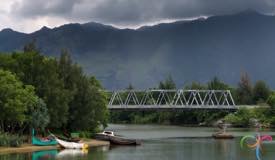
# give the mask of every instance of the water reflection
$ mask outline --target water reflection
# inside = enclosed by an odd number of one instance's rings
[[[65,150],[61,150],[57,155],[56,158],[59,159],[74,159],[76,157],[85,157],[88,153],[88,149],[81,149],[83,150],[77,149],[63,149]]]
[[[255,151],[242,149],[240,147],[240,137],[249,134],[255,134],[255,131],[250,129],[229,129],[229,132],[234,134],[233,135],[238,138],[227,140],[219,140],[211,138],[212,133],[215,132],[215,128],[176,127],[176,126],[134,125],[112,125],[111,127],[119,134],[129,137],[143,139],[143,142],[141,146],[109,146],[89,148],[88,153],[80,150],[64,150],[56,151],[56,156],[48,156],[54,154],[47,153],[39,155],[37,160],[60,160],[127,160],[182,160],[255,160]],[[25,154],[18,154],[0,155],[0,160],[30,160],[33,156],[38,154],[40,152],[34,152],[33,154],[29,153]],[[263,143],[263,160],[273,160],[275,156],[275,142],[270,143]],[[273,130],[266,130],[263,134],[264,134],[275,135]]]
[[[47,150],[43,151],[37,151],[32,153],[32,160],[47,160],[54,159],[58,152],[57,150]]]
[[[0,155],[0,160],[30,160],[31,158],[31,154],[30,153],[28,154],[8,154]]]

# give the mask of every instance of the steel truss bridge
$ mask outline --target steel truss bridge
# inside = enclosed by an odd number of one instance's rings
[[[231,94],[230,90],[181,90],[183,89],[175,90],[159,90],[151,89],[149,90],[126,90],[108,91],[110,97],[108,107],[111,110],[163,110],[173,110],[196,109],[201,109],[230,110],[236,110],[237,108]]]

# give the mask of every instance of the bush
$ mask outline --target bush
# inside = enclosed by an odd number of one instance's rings
[[[225,121],[231,123],[236,126],[242,127],[247,126],[249,125],[250,121],[251,118],[255,118],[252,114],[250,110],[246,108],[240,108],[237,112],[229,114],[230,115],[225,116]]]
[[[93,134],[91,132],[87,131],[82,131],[79,133],[79,137],[82,138],[91,138]]]
[[[6,134],[0,133],[0,146],[8,146],[9,142],[8,144],[8,135]]]
[[[6,133],[0,133],[0,146],[13,147],[18,147],[22,145],[23,143],[23,138],[17,135],[10,135]]]

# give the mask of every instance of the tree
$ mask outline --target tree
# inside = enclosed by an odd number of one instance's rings
[[[257,81],[255,84],[253,91],[253,97],[254,103],[259,103],[266,102],[271,92],[269,88],[264,81]]]
[[[275,93],[273,93],[268,97],[267,104],[269,104],[269,106],[273,109],[275,109]]]
[[[0,68],[7,70],[9,70],[17,75],[17,76],[24,84],[28,84],[34,86],[32,92],[39,96],[41,99],[37,98],[35,105],[34,104],[35,110],[27,110],[24,120],[24,126],[30,126],[43,129],[43,128],[48,127],[54,129],[67,129],[93,131],[100,125],[107,126],[108,113],[106,96],[99,81],[94,77],[89,77],[84,74],[81,67],[74,63],[73,63],[69,53],[63,49],[60,59],[48,57],[41,55],[38,50],[36,50],[34,45],[25,47],[25,52],[21,53],[20,52],[4,55],[0,55]],[[37,119],[41,117],[45,119]],[[31,121],[35,119],[38,121]]]
[[[76,82],[79,76],[83,74],[82,71],[81,66],[80,68],[77,64],[73,64],[71,57],[68,51],[64,49],[61,51],[61,55],[58,62],[58,71],[60,78],[64,83],[64,87],[72,92],[72,96],[76,90],[77,86],[76,87]]]
[[[192,82],[192,84],[190,85],[186,85],[184,88],[188,90],[204,90],[208,88],[203,84],[196,82]]]
[[[240,83],[239,81],[238,87],[236,91],[237,101],[238,104],[244,104],[249,105],[253,103],[253,88],[247,73],[243,73],[241,76]]]
[[[42,55],[38,52],[27,52],[23,53],[16,53],[11,56],[17,61],[17,67],[14,71],[25,84],[30,84],[34,86],[36,90],[35,91],[38,96],[42,98],[45,103],[47,104],[48,112],[50,116],[50,120],[49,127],[52,128],[58,128],[66,125],[68,118],[68,104],[70,101],[70,94],[69,90],[64,87],[64,82],[59,76],[59,72],[58,64],[56,59],[46,57]]]
[[[208,87],[207,88],[211,90],[228,90],[229,88],[229,86],[228,85],[224,83],[216,77],[214,77],[207,85]]]
[[[267,103],[270,107],[270,113],[269,111],[270,116],[274,116],[275,118],[274,114],[275,116],[275,93],[273,93],[268,97],[267,102]]]
[[[130,83],[126,89],[127,90],[133,90],[134,88],[132,84]]]
[[[31,42],[26,44],[23,48],[23,51],[26,52],[39,52],[39,51],[36,46],[36,40],[32,40]]]
[[[106,126],[107,124],[108,115],[107,104],[107,98],[105,94],[98,85],[100,83],[93,77],[89,79],[85,76],[81,76],[79,80],[77,85],[78,87],[77,91],[71,104],[71,108],[69,123],[70,125],[68,126],[70,130],[82,130],[94,132],[100,124],[101,125]]]
[[[81,130],[94,132],[95,129],[100,125],[106,126],[108,117],[107,112],[107,101],[105,93],[102,91],[102,87],[99,81],[94,77],[88,78],[83,72],[81,68],[77,64],[73,64],[70,54],[65,50],[63,50],[59,59],[58,64],[59,77],[64,83],[64,88],[69,91],[69,100],[70,98],[68,114],[69,113],[68,124],[66,128],[72,131]]]
[[[38,100],[35,108],[31,114],[32,116],[31,124],[32,128],[39,128],[43,130],[46,128],[50,121],[50,117],[49,116],[47,107],[43,100],[39,98]]]
[[[176,85],[173,79],[172,80],[172,76],[168,76],[165,80],[166,81],[161,81],[159,84],[159,89],[176,89]]]
[[[237,112],[229,114],[224,118],[226,122],[232,123],[233,125],[240,126],[245,127],[243,126],[248,126],[250,122],[250,119],[253,118],[254,118],[253,115],[249,109],[245,108],[240,108]]]
[[[46,103],[50,117],[51,122],[49,124],[49,128],[58,128],[66,125],[68,117],[68,105],[72,97],[70,91],[66,88],[64,82],[66,81],[60,77],[58,63],[56,59],[43,56],[37,51],[33,51],[33,49],[25,50],[24,54],[19,52],[4,56],[0,56],[0,59],[6,59],[8,63],[0,62],[0,67],[6,70],[9,70],[17,75],[20,80],[25,84],[29,84],[35,87],[35,93]]]
[[[30,123],[31,119],[32,121],[32,116],[27,113],[31,113],[36,107],[36,106],[38,99],[34,92],[34,87],[30,85],[23,85],[23,83],[17,79],[17,77],[13,74],[11,72],[0,69],[0,126],[1,130],[10,132],[14,132],[16,127],[20,127],[24,125],[26,123]]]

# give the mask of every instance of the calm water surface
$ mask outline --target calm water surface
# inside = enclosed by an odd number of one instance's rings
[[[45,151],[23,154],[16,154],[0,155],[0,160],[54,160],[58,159],[65,160],[140,160],[214,160],[256,160],[255,151],[251,150],[242,150],[239,145],[240,137],[249,134],[256,134],[252,129],[238,129],[232,128],[227,130],[237,137],[237,138],[230,140],[215,140],[210,137],[213,132],[218,130],[214,128],[169,126],[157,125],[110,125],[108,129],[116,131],[116,133],[127,137],[142,139],[143,142],[141,146],[118,146],[89,148],[89,152],[77,150],[63,150],[59,151],[55,150]],[[267,144],[263,144],[263,153],[262,160],[275,160],[275,143],[269,143]],[[267,134],[275,136],[275,132],[268,130],[260,132],[263,134]]]

